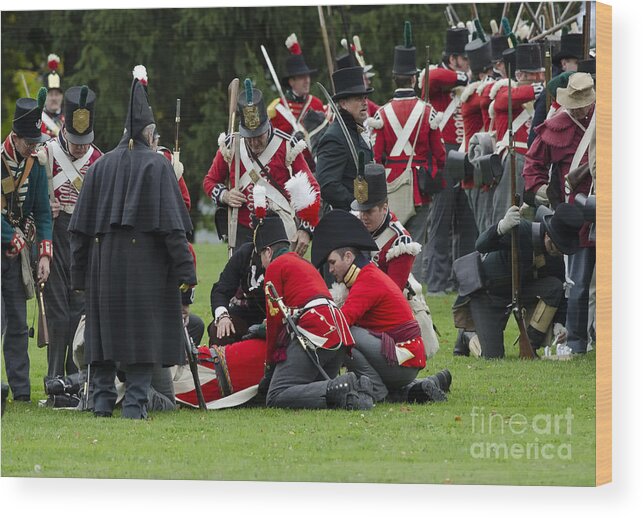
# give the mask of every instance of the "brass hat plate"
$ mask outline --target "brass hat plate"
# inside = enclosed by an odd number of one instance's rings
[[[358,203],[362,204],[368,201],[368,183],[364,177],[357,177],[354,181],[354,196]]]
[[[260,120],[258,107],[255,105],[243,107],[244,122],[246,127],[251,130],[254,130],[258,128],[260,124]]]
[[[73,114],[72,126],[75,131],[79,133],[83,133],[89,128],[90,120],[90,112],[85,108],[81,108],[74,111]]]

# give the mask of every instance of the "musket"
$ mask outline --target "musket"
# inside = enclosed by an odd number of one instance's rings
[[[262,52],[270,73],[283,105],[284,105],[287,110],[286,118],[293,127],[294,132],[301,131],[305,134],[304,129],[294,116],[281,87],[281,84],[265,47],[261,45]]]
[[[31,97],[30,93],[26,80],[24,73],[21,72],[20,74],[22,79],[24,90],[25,88],[26,97],[30,98]]]
[[[449,27],[454,27],[455,25],[455,23],[450,11],[448,7],[447,7],[444,12],[445,12],[445,16],[447,20]]]
[[[551,49],[547,49],[545,53],[545,74],[546,96],[546,113],[549,113],[551,106],[551,94],[547,86],[552,78],[552,62]]]
[[[330,380],[330,378],[313,355],[306,342],[306,339],[298,328],[284,302],[282,297],[280,297],[274,285],[271,281],[267,281],[265,285],[270,301],[276,303],[283,316],[286,323],[291,332],[302,347],[309,358],[317,368],[321,374],[326,380]]]
[[[345,138],[355,164],[356,169],[358,169],[358,157],[357,152],[354,145],[344,121],[343,120],[338,108],[328,92],[322,84],[318,82],[318,85],[322,91],[336,119],[339,124],[343,134]]]
[[[424,93],[425,91],[424,100],[427,105],[430,103],[429,87],[430,87],[429,69],[430,65],[430,46],[426,44],[426,61],[425,65],[424,84]]]
[[[333,89],[333,93],[335,93],[334,86],[332,79],[332,75],[334,71],[334,65],[331,53],[330,48],[327,30],[322,6],[317,6],[323,42],[326,58],[329,76]]]
[[[568,25],[575,21],[578,15],[574,15],[558,23],[552,27],[534,37],[529,39],[529,42],[534,42],[539,40],[550,34],[551,34]]]
[[[365,67],[366,67],[366,63],[364,58],[363,56],[363,52],[359,36],[355,35],[353,37],[353,43],[355,46],[355,56],[360,66]]]
[[[583,21],[583,43],[584,59],[589,59],[590,43],[591,21],[591,2],[587,1],[584,2],[585,10]]]
[[[191,371],[200,410],[207,410],[207,406],[203,394],[198,373],[198,366],[194,352],[196,348],[192,339],[188,332],[186,325],[183,325],[185,340],[185,348],[189,366]]]
[[[239,78],[234,78],[228,86],[229,104],[228,135],[232,135],[232,140],[231,146],[233,149],[234,157],[235,181],[234,185],[238,190],[239,178],[239,150],[237,145],[240,138],[239,133],[234,131],[236,120],[236,112],[239,84]],[[230,258],[236,245],[236,239],[238,219],[238,208],[233,208],[228,205],[228,254]]]
[[[531,7],[528,3],[523,4],[529,16],[532,20],[534,26],[538,32],[542,32],[543,30],[542,26],[540,24],[537,19],[538,15],[539,14],[541,9],[544,4],[541,3],[538,8],[537,13],[534,13],[533,9]],[[533,26],[532,29],[533,31]]]
[[[479,16],[476,4],[472,2],[471,7],[472,20],[474,20],[478,19],[479,21]]]
[[[180,152],[179,141],[179,133],[180,123],[181,99],[177,97],[176,101],[175,122],[175,145],[174,152],[176,157],[178,158]]]
[[[452,4],[448,4],[448,8],[451,12],[456,25],[460,23],[461,23],[461,21],[456,12]]]
[[[44,290],[45,284],[40,282],[39,287],[38,299],[39,301],[39,332],[37,344],[41,348],[49,346],[49,340],[48,325],[45,308],[44,295]],[[40,331],[42,331],[43,339],[40,339]]]
[[[519,241],[519,226],[511,228],[511,254],[512,276],[512,294],[511,309],[517,324],[519,331],[519,346],[521,359],[532,359],[536,357],[528,337],[524,320],[523,310],[520,304],[520,274]],[[520,207],[519,196],[516,192],[516,166],[515,147],[513,127],[512,88],[511,79],[508,86],[508,126],[509,144],[508,149],[510,162],[511,200],[516,205]],[[513,74],[513,67],[512,60],[508,55],[505,64],[507,71],[507,77],[511,78]]]
[[[518,9],[518,11],[516,15],[516,18],[512,27],[512,32],[515,34],[517,30],[521,15],[524,8],[524,3],[521,3]]]

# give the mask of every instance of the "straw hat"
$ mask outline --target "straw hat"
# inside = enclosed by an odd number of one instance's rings
[[[567,88],[558,88],[556,98],[559,104],[568,109],[573,109],[585,107],[595,102],[596,97],[593,80],[590,74],[586,73],[574,73],[569,78]]]

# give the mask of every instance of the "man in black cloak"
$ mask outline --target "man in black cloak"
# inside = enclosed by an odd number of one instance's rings
[[[71,277],[72,288],[86,291],[86,358],[94,384],[94,415],[101,417],[111,416],[117,396],[114,383],[117,366],[126,375],[126,391],[122,407],[122,417],[139,419],[146,418],[147,395],[155,363],[167,366],[184,362],[184,354],[180,291],[196,284],[196,271],[186,236],[192,226],[170,162],[151,148],[155,124],[146,89],[146,81],[135,78],[132,84],[129,108],[124,136],[117,147],[102,157],[88,169],[70,224],[72,254]]]

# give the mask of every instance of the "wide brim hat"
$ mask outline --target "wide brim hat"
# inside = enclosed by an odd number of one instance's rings
[[[569,78],[568,83],[566,88],[558,88],[556,94],[556,100],[562,106],[567,109],[571,109],[582,108],[590,105],[596,101],[596,94],[594,88],[594,82],[592,76],[587,73],[581,73],[575,72]]]
[[[19,98],[16,102],[14,116],[12,126],[12,131],[18,136],[31,143],[40,143],[49,140],[50,136],[41,132],[42,122],[41,117],[47,90],[43,87],[39,92],[38,100],[30,98]]]
[[[542,221],[546,232],[552,240],[559,251],[567,255],[573,255],[578,249],[580,242],[580,238],[579,233],[584,223],[584,219],[580,210],[573,205],[566,203],[561,203],[556,209],[553,215],[544,215]]]
[[[84,85],[82,86],[74,86],[68,89],[65,93],[65,99],[64,106],[66,137],[69,142],[79,145],[91,144],[94,140],[94,130],[93,132],[96,95],[91,89]]]
[[[270,127],[270,122],[262,92],[255,88],[248,87],[239,93],[237,105],[237,111],[239,118],[239,129],[240,135],[244,138],[251,138],[259,136],[268,131]],[[248,101],[251,95],[251,102]]]
[[[570,58],[574,58],[578,60],[582,59],[584,54],[583,49],[584,37],[582,33],[574,33],[572,34],[562,34],[560,41],[560,49],[552,56],[552,60],[554,63],[558,63],[563,59]]]
[[[283,222],[279,216],[269,216],[259,221],[254,231],[253,238],[254,247],[256,252],[259,253],[266,248],[280,242],[290,242]]]
[[[356,188],[354,195],[356,199],[351,202],[351,209],[355,211],[366,211],[382,203],[387,200],[387,186],[385,168],[382,164],[370,163],[365,165],[364,170],[364,179],[366,182],[367,188],[365,192],[363,190],[358,193]]]
[[[311,256],[311,262],[316,268],[320,268],[327,260],[330,253],[338,248],[353,247],[363,251],[377,251],[378,247],[371,235],[361,221],[351,213],[335,208],[323,216],[313,233]]]
[[[363,71],[363,67],[349,67],[335,71],[332,76],[333,83],[335,87],[335,95],[332,97],[334,101],[354,96],[369,95],[375,90],[371,87],[367,87],[364,82]]]

